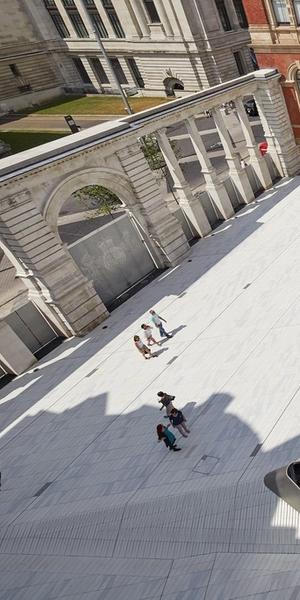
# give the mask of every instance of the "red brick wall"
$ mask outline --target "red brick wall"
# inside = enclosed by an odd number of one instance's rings
[[[268,53],[262,53],[256,52],[258,63],[261,68],[277,68],[280,73],[286,77],[287,77],[289,68],[296,60],[300,60],[300,44],[299,47],[299,54],[295,53],[276,53],[276,48],[274,45],[274,52]]]
[[[263,0],[243,0],[243,4],[245,9],[248,20],[250,26],[258,24],[268,24],[268,19],[266,14]]]

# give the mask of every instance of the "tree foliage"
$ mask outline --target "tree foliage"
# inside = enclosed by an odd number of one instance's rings
[[[83,188],[75,192],[74,192],[73,196],[78,199],[86,206],[87,210],[93,210],[94,212],[93,217],[103,215],[112,215],[115,210],[121,206],[121,203],[117,195],[112,192],[106,188],[102,186],[98,185],[91,185]]]

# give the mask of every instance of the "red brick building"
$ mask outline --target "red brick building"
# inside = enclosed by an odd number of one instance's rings
[[[275,67],[283,74],[283,88],[296,140],[300,145],[300,0],[243,0],[244,6],[248,19],[253,48],[260,68]]]

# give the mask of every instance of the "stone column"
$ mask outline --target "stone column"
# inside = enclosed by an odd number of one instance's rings
[[[226,189],[223,183],[219,181],[218,177],[205,148],[202,138],[198,130],[194,117],[191,117],[185,120],[185,124],[199,162],[201,166],[201,170],[203,174],[206,184],[206,190],[222,215],[226,219],[230,218],[235,213]]]
[[[275,70],[270,74],[270,70],[261,70],[253,73],[257,83],[257,88],[254,94],[268,146],[268,152],[271,156],[281,176],[293,176],[300,172],[300,149],[296,144],[284,97],[280,82],[281,75]]]
[[[221,112],[220,107],[218,108],[213,108],[212,113],[217,130],[225,152],[225,157],[228,164],[230,176],[239,194],[245,203],[248,203],[254,200],[254,194],[247,175],[246,170],[242,168],[240,160],[233,147],[232,142]]]
[[[39,212],[29,192],[25,191],[2,199],[0,203],[0,234],[5,245],[27,271],[35,283],[36,289],[42,299],[60,319],[69,335],[83,335],[95,327],[107,317],[108,313],[91,283],[83,275],[69,253],[59,241]]]
[[[237,113],[245,140],[248,151],[250,162],[253,167],[258,178],[263,188],[267,189],[272,186],[272,179],[265,158],[261,156],[260,152],[251,127],[243,102],[242,98],[235,99],[235,104]]]
[[[156,0],[156,6],[161,22],[163,25],[167,37],[175,36],[171,26],[169,19],[165,10],[164,4],[164,0]]]
[[[211,227],[204,210],[198,199],[194,197],[189,185],[185,179],[178,161],[164,128],[155,133],[161,151],[174,183],[174,188],[177,192],[180,206],[190,221],[196,231],[197,231],[202,238],[211,231]]]
[[[77,38],[77,34],[65,8],[62,2],[62,0],[56,0],[56,6],[70,34],[72,38]]]
[[[189,250],[189,246],[180,224],[177,220],[170,212],[166,203],[160,193],[154,174],[149,167],[148,163],[145,158],[139,143],[134,143],[127,148],[119,151],[117,153],[123,169],[130,180],[136,200],[132,205],[128,207],[147,232],[156,255],[161,266],[174,266],[181,262],[188,254]]]
[[[142,37],[150,37],[150,31],[147,22],[146,16],[145,14],[141,3],[140,0],[131,0],[131,4],[138,23],[138,25],[142,34]]]

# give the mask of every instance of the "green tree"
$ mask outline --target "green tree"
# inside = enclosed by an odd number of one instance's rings
[[[74,192],[73,196],[81,201],[85,205],[88,210],[93,210],[93,215],[88,214],[91,219],[102,215],[110,215],[113,219],[113,212],[122,205],[117,195],[101,185],[91,185]]]
[[[164,177],[168,179],[168,170],[164,158],[162,154],[157,140],[154,134],[150,134],[141,138],[141,144],[142,150],[151,170],[154,171],[161,171],[161,177]],[[173,150],[177,158],[179,159],[181,154],[176,142],[177,141],[171,140],[170,143]]]

